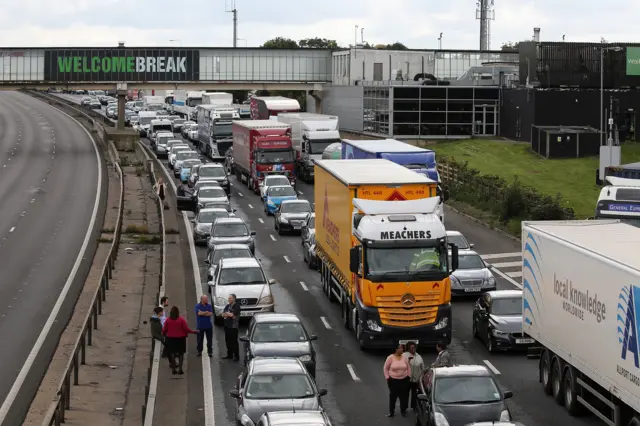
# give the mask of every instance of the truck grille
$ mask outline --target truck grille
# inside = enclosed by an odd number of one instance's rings
[[[482,286],[483,282],[483,280],[462,280],[461,283],[464,286]]]
[[[400,296],[378,296],[376,299],[382,324],[391,326],[402,327],[409,327],[426,325],[434,323],[437,317],[438,309],[437,305],[439,302],[440,292],[430,292],[426,295],[416,296],[416,302],[412,307],[408,308],[403,307]]]
[[[252,306],[257,304],[258,300],[257,298],[238,298],[237,301],[240,305],[242,309],[243,308],[246,306]]]

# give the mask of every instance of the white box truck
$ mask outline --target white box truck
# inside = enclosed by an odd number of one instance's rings
[[[175,90],[173,94],[173,113],[179,115],[188,120],[195,120],[196,107],[203,103],[202,97],[205,92],[201,91]]]
[[[306,182],[311,182],[314,178],[314,168],[315,160],[322,159],[322,155],[325,149],[333,143],[340,142],[340,137],[337,116],[309,113],[293,112],[295,113],[281,113],[274,117],[277,121],[290,125],[292,129],[292,143],[296,159],[296,166],[295,170],[296,176]]]
[[[207,92],[202,95],[202,105],[214,105],[227,106],[233,104],[233,95],[229,93],[223,92]]]
[[[522,222],[523,264],[523,331],[540,344],[539,379],[545,392],[566,408],[572,416],[588,410],[610,426],[640,426],[640,366],[639,362],[640,308],[640,229],[616,220]]]

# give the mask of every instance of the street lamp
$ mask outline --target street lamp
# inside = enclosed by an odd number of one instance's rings
[[[439,46],[439,50],[442,50],[442,42],[443,34],[441,31],[439,38],[438,37]]]
[[[600,47],[600,62],[601,60],[600,69],[600,129],[600,146],[604,145],[603,144],[603,134],[604,112],[604,51],[622,51],[622,47],[615,46],[611,47]]]

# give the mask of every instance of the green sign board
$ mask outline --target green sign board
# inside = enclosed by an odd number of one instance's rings
[[[640,76],[640,47],[626,47],[626,76]]]

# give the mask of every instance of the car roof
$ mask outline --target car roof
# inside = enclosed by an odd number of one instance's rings
[[[220,263],[222,269],[231,268],[261,268],[261,265],[257,259],[253,258],[227,258],[221,260],[221,265]]]
[[[274,185],[276,186],[271,186],[270,185],[269,190],[276,188],[292,188],[292,186],[290,185]]]
[[[219,190],[224,189],[219,185],[203,185],[198,187],[198,194],[203,191],[206,190],[218,189]],[[217,198],[221,198],[219,197],[214,197]]]
[[[255,322],[260,323],[288,322],[295,323],[302,323],[301,319],[295,314],[291,313],[277,313],[261,313],[254,315]]]
[[[266,375],[277,374],[307,374],[304,366],[295,358],[265,358],[257,357],[252,360],[249,367],[250,373],[258,375],[262,374]]]
[[[476,251],[468,249],[463,249],[465,250],[459,250],[459,255],[471,255],[480,256]]]
[[[217,163],[207,163],[206,165],[207,167],[216,168],[224,168],[224,165]]]
[[[282,204],[293,204],[297,203],[302,204],[311,204],[308,200],[302,199],[297,199],[293,200],[286,200],[282,201]]]
[[[491,373],[488,368],[482,365],[458,365],[451,367],[439,367],[433,369],[436,377],[447,377],[470,376],[487,376],[491,377]]]
[[[221,207],[209,207],[205,208],[202,208],[200,209],[198,214],[202,213],[215,212],[224,212],[228,214],[229,213],[228,210],[225,209]]]
[[[523,294],[522,290],[493,290],[495,291],[490,291],[485,294],[487,294],[493,299],[516,298],[520,298],[524,295]]]
[[[215,247],[215,251],[228,250],[236,250],[243,249],[250,250],[249,246],[245,244],[240,244],[234,243],[236,244],[216,244]]]
[[[447,230],[446,233],[447,236],[463,236],[463,234],[461,232],[453,230]]]
[[[288,177],[284,175],[278,174],[274,175],[270,175],[266,176],[265,181],[266,179],[275,178],[284,178],[288,180]]]
[[[302,426],[306,425],[315,426],[328,424],[327,421],[326,413],[319,411],[283,411],[281,412],[270,412],[266,413],[266,417],[268,418],[270,426]]]
[[[246,223],[243,218],[239,217],[231,217],[227,218],[220,218],[216,220],[216,225],[232,224],[241,223],[246,225]]]

